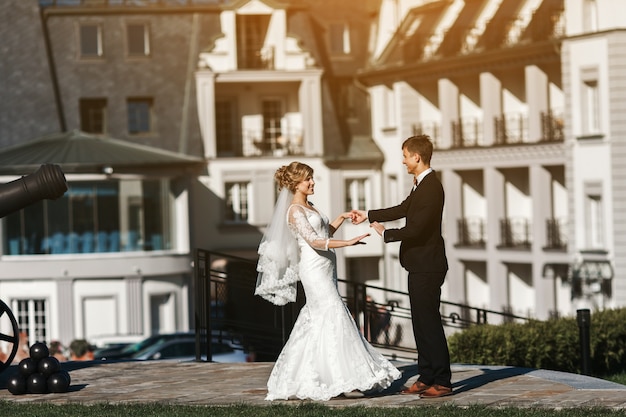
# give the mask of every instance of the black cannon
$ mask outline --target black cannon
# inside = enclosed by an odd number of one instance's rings
[[[0,185],[0,219],[36,202],[46,199],[57,199],[64,195],[68,188],[64,174],[58,165],[44,164],[34,173],[11,182]],[[7,316],[13,333],[4,333],[3,329],[0,329],[0,340],[9,344],[11,350],[7,358],[0,357],[0,372],[11,365],[19,346],[19,329],[16,319],[9,307],[0,300],[0,319]]]

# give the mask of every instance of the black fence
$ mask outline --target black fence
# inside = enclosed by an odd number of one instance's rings
[[[276,306],[254,295],[257,275],[255,261],[201,249],[196,249],[194,289],[195,299],[196,360],[212,360],[211,340],[227,339],[249,353],[249,357],[257,361],[275,361],[290,333],[301,307],[305,304],[303,289],[299,288],[297,301],[284,306]],[[408,293],[345,280],[338,280],[339,291],[352,314],[357,325],[372,345],[378,348],[388,357],[400,359],[415,359],[417,355],[412,330]],[[529,320],[524,317],[451,302],[441,301],[441,318],[447,332],[453,332],[472,325]]]

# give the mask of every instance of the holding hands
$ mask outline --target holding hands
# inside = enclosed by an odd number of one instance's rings
[[[351,216],[351,220],[353,224],[359,224],[363,222],[368,219],[367,211],[363,210],[353,210],[350,212]],[[369,225],[382,237],[385,230],[385,227],[381,224],[377,222],[374,222]]]
[[[357,209],[350,211],[351,216],[351,220],[353,224],[359,224],[366,220],[367,220],[367,212],[363,210],[355,210]]]

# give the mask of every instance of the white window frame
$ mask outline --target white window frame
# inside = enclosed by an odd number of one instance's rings
[[[39,298],[15,298],[11,300],[11,308],[18,322],[19,328],[27,333],[28,336],[29,346],[36,342],[47,342],[50,334],[50,313],[49,300],[43,296]],[[38,303],[42,303],[43,311],[37,311],[36,307]],[[43,318],[43,324],[37,320],[38,315]],[[26,302],[26,310],[20,309]],[[28,318],[26,324],[24,318]]]
[[[351,48],[350,27],[348,22],[330,22],[328,28],[328,38],[330,54],[335,56],[348,55],[351,53]],[[338,40],[339,35],[342,39]]]
[[[584,184],[585,208],[585,215],[586,244],[589,249],[602,249],[605,247],[604,216],[604,209],[602,188],[602,184],[597,182],[593,182]]]
[[[102,26],[98,23],[81,23],[78,27],[78,54],[81,59],[88,59],[101,58],[103,54]],[[95,28],[96,32],[95,33],[96,39],[86,39],[84,35],[88,35],[82,30],[89,28]],[[86,46],[86,42],[95,42],[95,53],[85,53]]]
[[[154,106],[154,99],[150,97],[127,97],[127,121],[128,125],[127,128],[130,135],[136,135],[149,134],[153,132],[154,130],[153,122],[154,120],[153,110]],[[147,130],[131,130],[131,103],[146,103],[148,107],[147,114],[148,122],[148,126]],[[132,117],[137,121],[137,114],[144,116],[136,110],[135,110]],[[138,125],[142,125],[142,123],[134,123]]]
[[[224,223],[243,224],[248,224],[252,219],[251,213],[252,191],[252,183],[249,181],[227,181],[224,185],[224,200],[225,204],[224,209]],[[233,218],[229,218],[229,213],[232,205]],[[242,196],[245,196],[246,201],[243,201]],[[245,187],[245,191],[241,189]]]
[[[345,187],[346,203],[350,205],[350,207],[345,207],[345,210],[357,209],[362,210],[367,210],[371,205],[370,185],[369,178],[365,177],[349,177],[344,180]]]
[[[600,134],[602,130],[600,89],[599,88],[600,84],[598,80],[598,69],[595,67],[581,68],[581,95],[580,100],[581,102],[582,136],[596,135]]]
[[[145,57],[150,56],[151,51],[150,46],[150,27],[148,23],[142,22],[128,22],[126,25],[126,46],[127,56],[135,58],[138,57]],[[141,27],[143,30],[143,47],[141,52],[137,51],[133,51],[133,48],[131,48],[131,27]]]

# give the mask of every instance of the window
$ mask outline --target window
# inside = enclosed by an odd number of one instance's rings
[[[150,53],[150,46],[149,29],[148,25],[140,23],[127,24],[127,47],[128,55],[133,57],[142,56],[148,56]]]
[[[271,15],[242,15],[238,14],[236,18],[237,32],[237,56],[239,69],[271,69],[273,65],[273,60],[272,53],[264,48],[269,27]]]
[[[329,39],[330,51],[332,55],[337,55],[350,54],[351,50],[350,39],[350,29],[348,24],[344,23],[331,23],[328,30],[329,35]]]
[[[581,89],[580,107],[581,117],[581,132],[583,136],[596,135],[600,134],[601,130],[600,108],[599,77],[599,71],[597,67],[593,66],[591,67],[584,67],[580,69]]]
[[[603,227],[602,204],[601,196],[597,195],[588,195],[586,198],[586,202],[588,214],[587,219],[588,224],[586,229],[588,232],[588,246],[591,248],[603,248],[603,235],[602,231]]]
[[[585,32],[596,32],[598,29],[598,12],[596,0],[584,0],[583,5],[583,28]]]
[[[152,130],[152,120],[153,100],[150,98],[130,98],[127,100],[128,122],[128,130],[130,134],[135,134],[150,133]]]
[[[107,100],[103,98],[95,98],[91,99],[80,99],[79,108],[80,106],[80,116],[81,130],[88,133],[102,134],[106,132],[107,112]]]
[[[11,309],[14,313],[18,324],[19,329],[27,334],[29,346],[36,342],[46,342],[49,333],[48,328],[48,304],[46,299],[14,299],[11,303]]]
[[[86,24],[80,26],[79,32],[80,42],[80,56],[84,58],[88,58],[101,57],[103,54],[101,26],[95,24]]]
[[[282,148],[284,144],[282,133],[281,124],[283,113],[282,107],[283,102],[279,99],[264,99],[262,102],[263,128],[263,144],[266,146],[267,150],[275,151]]]
[[[249,209],[248,205],[249,199],[249,182],[233,182],[231,183],[226,183],[226,205],[225,220],[230,222],[241,223],[247,222],[249,215]]]
[[[59,199],[41,201],[6,217],[4,225],[4,253],[8,255],[65,254],[107,252],[164,250],[172,248],[171,233],[173,213],[173,199],[168,178],[154,180],[90,181],[68,183],[68,192]]]
[[[598,84],[596,80],[588,80],[583,82],[583,124],[584,122],[583,131],[584,134],[596,134],[600,132],[599,96],[598,89]]]
[[[234,104],[231,100],[216,100],[215,105],[216,140],[216,150],[218,155],[220,156],[235,155],[235,150],[234,141],[235,135]]]
[[[346,197],[346,201],[345,210],[348,211],[354,209],[362,210],[366,210],[368,206],[367,191],[367,180],[362,178],[360,179],[347,179],[345,182]]]

